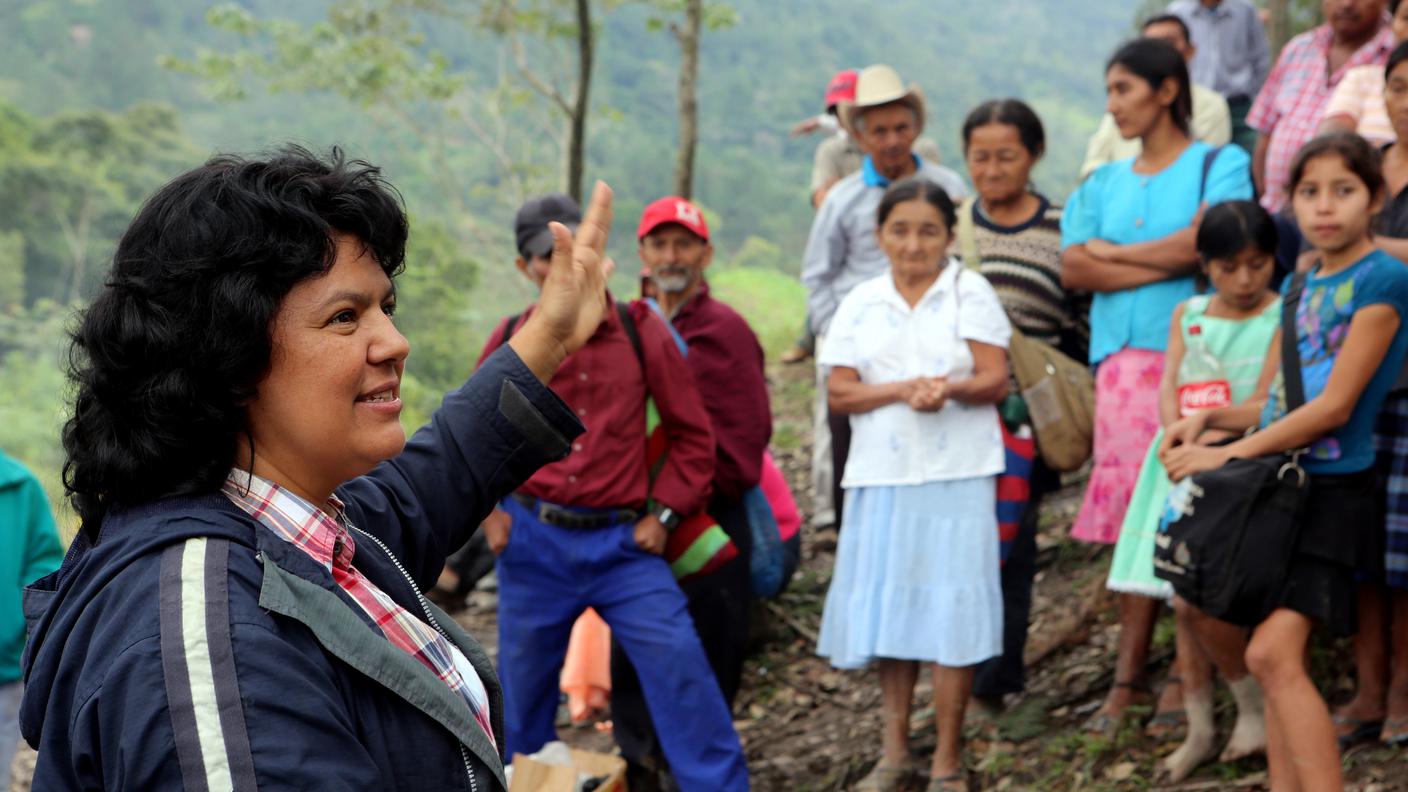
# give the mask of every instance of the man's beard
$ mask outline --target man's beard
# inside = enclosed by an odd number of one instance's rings
[[[651,278],[657,288],[663,293],[672,295],[681,293],[689,288],[693,281],[692,275],[686,268],[666,268],[652,274]]]

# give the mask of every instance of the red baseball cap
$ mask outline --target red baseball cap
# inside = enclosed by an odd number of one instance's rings
[[[844,102],[854,102],[858,75],[857,70],[843,70],[834,75],[826,88],[824,104],[829,108]]]
[[[674,196],[667,196],[648,205],[643,212],[637,231],[637,239],[641,240],[659,226],[672,223],[681,225],[705,241],[709,241],[709,230],[702,214],[698,208],[687,200]]]

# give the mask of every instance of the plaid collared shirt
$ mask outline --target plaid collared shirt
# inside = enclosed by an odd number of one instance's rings
[[[1328,60],[1334,33],[1327,24],[1299,35],[1286,44],[1247,116],[1247,124],[1269,137],[1261,204],[1270,211],[1277,211],[1287,203],[1286,191],[1290,165],[1299,149],[1315,135],[1334,89],[1349,70],[1362,65],[1384,65],[1394,44],[1391,30],[1385,22],[1374,37],[1362,46],[1333,74],[1328,73]]]
[[[336,519],[274,483],[244,471],[233,470],[223,485],[223,493],[237,506],[328,570],[336,584],[351,597],[382,631],[391,643],[419,661],[436,674],[452,690],[461,695],[492,745],[496,745],[490,719],[488,696],[483,684],[464,655],[436,630],[400,605],[360,573],[352,564],[356,548],[341,503],[335,496],[328,502],[337,515]]]

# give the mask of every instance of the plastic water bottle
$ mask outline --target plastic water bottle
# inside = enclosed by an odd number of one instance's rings
[[[1185,417],[1201,411],[1231,405],[1230,384],[1219,361],[1206,347],[1200,324],[1189,327],[1189,341],[1178,371],[1178,392],[1180,415]]]

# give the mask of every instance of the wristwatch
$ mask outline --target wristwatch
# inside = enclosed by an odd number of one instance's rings
[[[653,513],[669,533],[673,533],[683,521],[683,517],[678,513],[669,507],[662,505],[658,505],[654,508]]]

